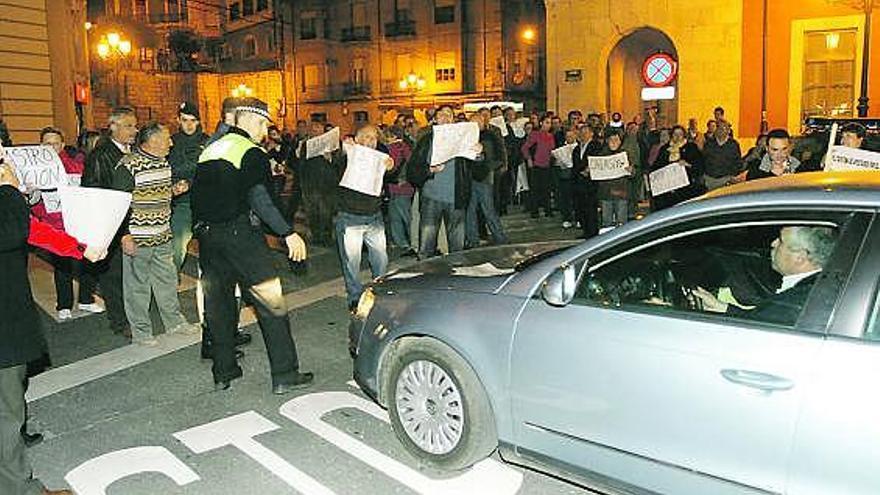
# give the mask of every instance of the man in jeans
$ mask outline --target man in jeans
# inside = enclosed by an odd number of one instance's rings
[[[353,311],[356,307],[363,291],[363,286],[359,279],[362,249],[366,244],[370,267],[373,278],[383,275],[387,269],[388,259],[385,231],[381,210],[381,191],[376,196],[352,189],[341,183],[338,187],[339,209],[335,222],[337,245],[344,278],[349,309]],[[358,131],[353,143],[349,142],[352,147],[357,144],[374,150],[378,144],[378,128],[367,124]],[[340,180],[347,172],[354,174],[362,173],[359,167],[367,165],[351,160],[351,147],[336,162]],[[386,155],[385,166],[386,173],[394,168],[394,163],[390,156]]]
[[[468,248],[479,247],[480,241],[478,218],[478,211],[482,212],[483,217],[492,236],[493,244],[507,244],[507,239],[494,205],[494,172],[503,165],[504,153],[504,143],[501,136],[488,127],[488,119],[478,115],[474,115],[471,120],[477,123],[480,127],[480,143],[483,148],[483,154],[475,161],[471,161],[470,166],[472,174],[472,192],[466,215],[466,244]]]
[[[441,220],[445,222],[449,252],[455,252],[463,250],[465,237],[465,214],[471,195],[471,179],[469,167],[464,158],[454,158],[444,163],[432,166],[433,130],[429,128],[417,143],[407,170],[409,182],[421,188],[420,197],[420,244],[419,255],[422,259],[434,256],[437,251],[437,239]],[[453,108],[448,105],[442,105],[435,114],[436,125],[453,124],[455,117]],[[477,144],[476,153],[482,152],[482,148]]]
[[[152,333],[152,324],[149,311],[151,296],[155,298],[158,309],[167,333],[185,332],[192,333],[198,332],[198,325],[189,325],[181,312],[177,294],[177,272],[174,262],[171,225],[171,196],[187,192],[188,187],[184,182],[172,185],[171,168],[166,159],[171,146],[169,130],[160,124],[151,122],[137,133],[134,152],[121,159],[114,172],[113,185],[115,189],[132,193],[132,200],[128,224],[128,232],[122,236],[121,243],[123,254],[123,280],[125,309],[132,331],[132,341],[137,344],[152,346],[158,344]]]

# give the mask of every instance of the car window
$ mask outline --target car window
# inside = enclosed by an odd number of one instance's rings
[[[681,316],[696,314],[723,319],[731,318],[791,328],[795,326],[813,285],[821,272],[813,269],[820,264],[819,257],[827,262],[836,243],[837,228],[829,225],[753,224],[711,230],[682,235],[633,250],[596,265],[580,280],[574,303],[635,311],[644,311]],[[782,229],[787,233],[779,240]]]

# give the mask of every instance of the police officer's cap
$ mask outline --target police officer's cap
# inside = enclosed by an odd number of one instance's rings
[[[247,112],[259,115],[265,118],[271,122],[272,118],[267,103],[257,98],[250,98],[242,98],[238,107],[236,108],[236,112]]]

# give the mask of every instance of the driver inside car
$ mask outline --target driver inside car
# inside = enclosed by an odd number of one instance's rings
[[[796,321],[815,281],[830,258],[837,240],[837,233],[834,228],[815,226],[794,226],[781,228],[779,235],[771,244],[771,263],[773,270],[782,275],[782,285],[776,292],[757,304],[754,308],[748,309],[720,300],[718,296],[699,286],[692,293],[702,306],[703,310],[742,318],[786,325],[793,325]]]

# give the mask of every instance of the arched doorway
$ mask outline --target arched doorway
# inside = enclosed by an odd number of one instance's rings
[[[654,102],[642,102],[641,91],[645,86],[641,73],[643,63],[649,56],[659,52],[667,53],[678,61],[677,51],[671,39],[663,32],[654,28],[644,27],[637,29],[620,39],[608,56],[606,76],[607,76],[606,107],[608,112],[621,112],[625,121],[631,120],[635,115],[643,112],[646,107],[654,105]],[[657,102],[659,108],[658,119],[662,125],[670,126],[678,122],[678,90],[676,82],[676,99]]]

